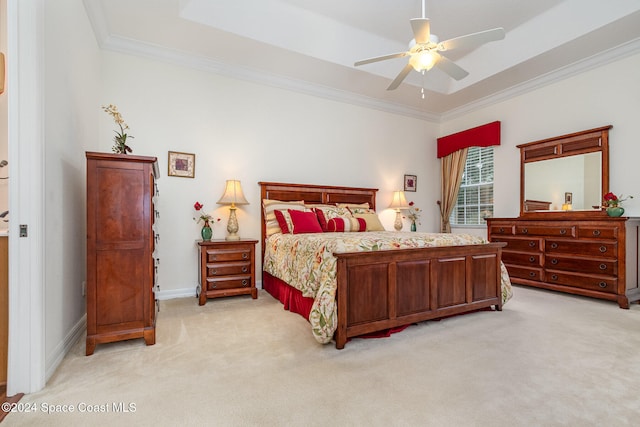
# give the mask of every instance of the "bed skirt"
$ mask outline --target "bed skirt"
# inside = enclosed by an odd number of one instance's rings
[[[300,315],[308,321],[314,300],[309,297],[304,297],[300,291],[280,279],[275,277],[264,271],[263,274],[262,288],[283,304],[285,310],[291,311]],[[359,336],[359,338],[383,338],[391,336],[391,334],[402,331],[411,325],[403,325],[397,327],[388,329]]]

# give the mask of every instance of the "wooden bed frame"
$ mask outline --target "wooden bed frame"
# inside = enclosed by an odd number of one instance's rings
[[[348,338],[431,319],[441,318],[494,306],[497,311],[502,311],[501,272],[500,266],[503,243],[491,243],[480,245],[438,247],[334,254],[337,259],[337,307],[338,325],[334,337],[338,349],[344,348]],[[374,210],[376,206],[376,189],[346,187],[260,182],[262,199],[289,201],[303,200],[307,203],[368,203]],[[265,230],[264,211],[262,208],[262,260],[264,260]]]

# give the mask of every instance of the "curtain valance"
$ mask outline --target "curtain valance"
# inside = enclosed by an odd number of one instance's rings
[[[496,121],[443,137],[437,139],[437,157],[442,158],[456,151],[473,146],[482,147],[486,147],[496,145],[500,145],[500,121]]]

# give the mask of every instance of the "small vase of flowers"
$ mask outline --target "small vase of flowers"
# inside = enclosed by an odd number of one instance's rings
[[[633,198],[633,196],[629,196],[625,197],[622,195],[618,196],[612,192],[610,192],[604,195],[604,203],[603,207],[605,208],[608,215],[612,217],[618,217],[624,214],[624,209],[620,206],[622,202],[630,198]]]
[[[416,224],[419,224],[419,219],[421,212],[420,208],[419,208],[415,206],[413,201],[412,201],[410,202],[409,203],[409,207],[407,215],[406,213],[406,218],[408,218],[411,223],[411,227],[410,228],[412,232],[416,232],[417,228]]]
[[[218,218],[215,221],[212,216],[201,211],[203,207],[203,204],[201,204],[198,201],[194,203],[194,208],[196,212],[196,217],[192,218],[198,223],[203,222],[203,226],[201,230],[201,236],[203,241],[210,241],[213,236],[213,230],[210,223],[218,222],[222,219]]]

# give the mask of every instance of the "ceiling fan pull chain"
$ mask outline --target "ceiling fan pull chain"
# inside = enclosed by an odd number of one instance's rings
[[[424,80],[425,72],[423,69],[421,73],[422,75],[422,80],[421,97],[423,99],[425,99],[425,92],[424,88],[425,84]]]

